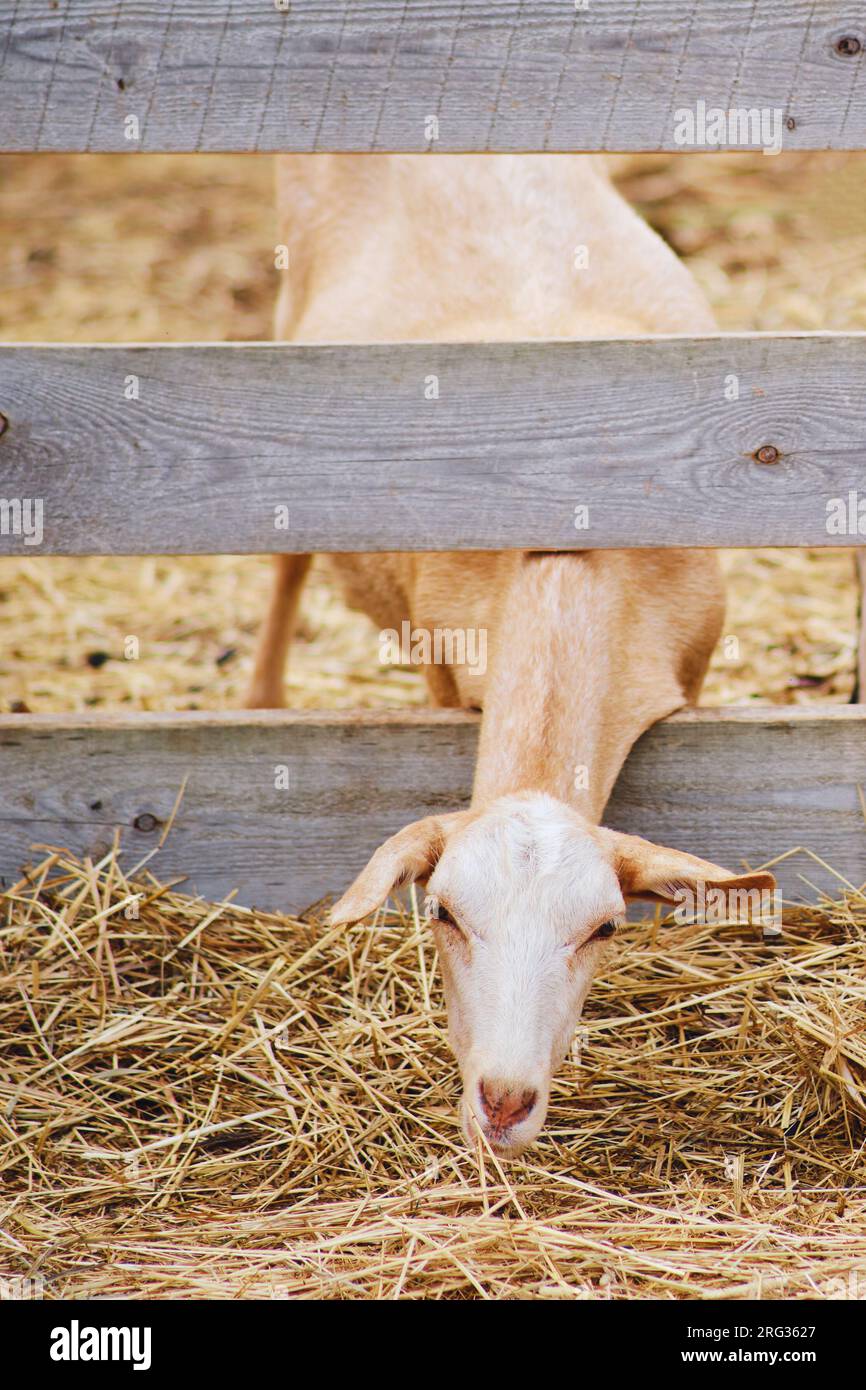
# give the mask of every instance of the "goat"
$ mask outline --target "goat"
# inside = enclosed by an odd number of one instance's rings
[[[484,710],[471,807],[410,824],[382,845],[330,913],[333,924],[350,923],[372,913],[400,884],[427,883],[427,913],[439,947],[452,1045],[463,1076],[463,1125],[470,1139],[479,1128],[497,1153],[514,1156],[536,1137],[544,1124],[553,1072],[567,1052],[593,977],[631,898],[671,902],[706,885],[745,891],[774,889],[772,874],[733,875],[717,865],[599,825],[610,791],[634,741],[653,723],[696,699],[723,622],[723,597],[716,558],[711,552],[672,550],[353,555],[329,557],[349,605],[365,611],[380,628],[486,632],[490,658],[484,670],[458,660],[423,668],[434,704]],[[602,159],[584,156],[334,156],[282,156],[278,166],[278,207],[292,263],[277,304],[276,337],[296,341],[440,341],[616,336],[713,331],[712,314],[687,270],[616,192]],[[283,669],[309,556],[280,556],[248,701],[252,706],[281,706]],[[575,247],[586,251],[575,271]]]

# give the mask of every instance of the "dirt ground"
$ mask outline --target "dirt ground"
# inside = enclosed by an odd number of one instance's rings
[[[0,340],[8,342],[245,341],[267,338],[276,288],[270,158],[255,156],[41,156],[0,157]],[[225,708],[239,704],[268,587],[268,562],[265,558],[67,559],[0,559],[0,710],[155,709]],[[706,290],[724,329],[866,329],[866,161],[862,155],[740,155],[637,156],[622,161],[621,183],[626,193],[689,264]],[[849,552],[760,551],[727,554],[729,609],[725,637],[716,654],[704,697],[710,703],[845,702],[853,687],[857,595]],[[289,684],[289,703],[299,707],[424,703],[424,687],[416,671],[379,667],[377,636],[364,618],[347,613],[320,572],[308,588]],[[139,660],[123,660],[125,636],[139,637]]]

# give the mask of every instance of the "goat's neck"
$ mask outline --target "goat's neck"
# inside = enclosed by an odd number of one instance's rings
[[[684,704],[684,696],[671,662],[657,644],[641,643],[639,631],[629,631],[634,607],[617,578],[617,570],[596,553],[566,556],[528,556],[523,559],[502,602],[492,646],[472,804],[519,791],[543,791],[571,805],[597,823],[632,744],[651,724]]]

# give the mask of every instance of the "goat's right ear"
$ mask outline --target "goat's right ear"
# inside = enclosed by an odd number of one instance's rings
[[[341,925],[361,920],[379,907],[392,892],[405,884],[419,880],[425,881],[433,872],[449,835],[467,813],[458,812],[441,816],[431,816],[412,823],[383,843],[376,851],[354,882],[332,909],[329,916],[329,925]]]
[[[673,904],[682,892],[697,894],[699,884],[724,890],[757,890],[761,892],[775,892],[776,879],[768,870],[734,874],[720,866],[687,853],[656,845],[639,837],[602,828],[598,831],[614,854],[615,867],[626,900],[638,899]]]

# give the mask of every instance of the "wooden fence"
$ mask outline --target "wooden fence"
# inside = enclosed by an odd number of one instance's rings
[[[0,150],[421,151],[664,150],[783,143],[792,150],[866,147],[866,13],[848,0],[792,0],[771,4],[756,0],[411,0],[124,0],[0,0]],[[720,123],[714,111],[757,113],[742,124]]]
[[[182,791],[179,810],[150,868],[212,898],[237,889],[240,903],[299,911],[346,884],[381,840],[421,813],[459,809],[469,798],[478,717],[454,711],[365,713],[283,713],[0,716],[3,811],[0,817],[0,866],[13,878],[35,844],[66,847],[98,856],[108,849],[119,826],[128,869],[157,847]],[[735,868],[745,856],[756,864],[801,846],[814,851],[852,884],[864,880],[864,809],[860,788],[866,786],[866,708],[851,705],[831,708],[703,709],[679,714],[656,725],[637,743],[621,775],[605,817],[606,823],[690,850]],[[812,885],[838,891],[841,883],[805,852],[782,861],[777,870],[788,896],[813,898]]]
[[[335,347],[259,346],[0,347],[0,555],[111,554],[697,545],[862,545],[861,512],[866,511],[866,351],[864,335],[735,335],[630,341]],[[866,147],[866,17],[836,0],[585,0],[173,0],[0,0],[0,151],[404,151],[666,150],[720,148],[860,149]],[[440,713],[332,715],[0,716],[0,872],[10,881],[41,843],[99,855],[119,827],[129,865],[153,850],[184,793],[154,867],[210,897],[237,889],[240,902],[299,909],[346,883],[378,841],[416,815],[466,803],[478,723],[471,715]],[[702,710],[666,719],[638,742],[616,786],[608,822],[729,864],[760,863],[804,845],[854,884],[866,881],[866,704],[842,708]],[[839,881],[804,851],[778,866],[788,895]],[[860,657],[860,697],[866,696],[866,629]]]
[[[866,335],[738,336],[692,339],[482,345],[0,348],[0,554],[115,554],[654,545],[863,544],[857,525],[866,472]],[[140,715],[127,718],[7,716],[0,719],[0,869],[12,876],[37,842],[99,854],[119,825],[131,860],[155,845],[183,785],[181,809],[159,860],[160,870],[213,897],[236,887],[243,902],[300,908],[344,884],[379,840],[416,815],[464,805],[470,786],[476,724],[468,715],[411,713],[386,715]],[[866,879],[866,837],[860,786],[866,786],[866,705],[832,710],[709,710],[677,716],[655,727],[633,751],[611,802],[609,822],[732,865],[762,862],[799,845],[814,849],[850,882]],[[820,865],[799,854],[779,867],[790,895],[832,882]],[[438,400],[424,392],[432,374],[439,382]]]
[[[84,554],[628,547],[633,546],[862,545],[848,500],[859,488],[866,504],[866,335],[812,334],[535,343],[368,346],[0,347],[0,480],[7,496],[44,500],[41,553]],[[33,538],[7,525],[0,552],[33,553]]]

